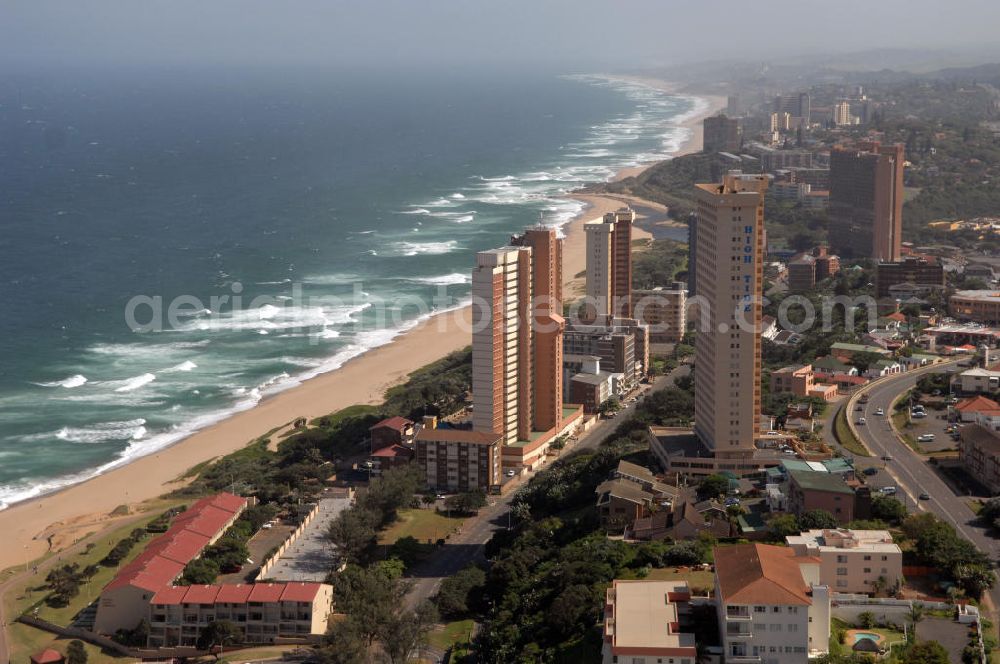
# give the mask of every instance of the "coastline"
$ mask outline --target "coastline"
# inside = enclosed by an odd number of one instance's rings
[[[389,342],[350,360],[335,371],[316,376],[291,389],[266,398],[253,408],[240,412],[163,449],[63,489],[16,504],[0,512],[0,527],[8,540],[0,550],[0,571],[38,558],[51,550],[56,552],[105,527],[113,519],[111,512],[123,505],[141,509],[138,505],[184,485],[180,478],[197,465],[234,452],[269,431],[284,426],[297,417],[315,418],[355,404],[380,403],[386,389],[403,381],[408,374],[470,343],[470,307],[466,306],[435,315]],[[599,195],[571,195],[588,206],[565,226],[564,271],[567,298],[581,291],[585,241],[582,224],[621,207],[623,200]],[[724,98],[697,96],[707,104],[679,124],[691,131],[673,157],[701,150],[701,120],[726,105]],[[631,77],[616,76],[673,93],[675,87],[666,82]],[[619,171],[614,179],[634,176],[656,164],[652,163]],[[635,239],[650,237],[646,232],[636,228]]]

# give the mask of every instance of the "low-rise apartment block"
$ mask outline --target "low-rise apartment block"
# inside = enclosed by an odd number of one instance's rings
[[[788,510],[796,515],[815,510],[824,510],[833,515],[839,523],[846,524],[855,519],[855,492],[842,478],[834,474],[794,470],[789,470]]]
[[[960,428],[959,457],[967,472],[990,490],[994,494],[1000,492],[1000,436],[992,431],[978,424],[971,424]]]
[[[424,472],[427,486],[434,489],[464,492],[480,490],[488,492],[499,492],[502,475],[502,455],[501,446],[502,434],[462,429],[438,428],[422,428],[415,438],[415,461]]]
[[[829,588],[820,581],[819,560],[815,557],[798,555],[792,548],[759,544],[739,544],[715,549],[715,593],[725,663],[804,664],[811,658],[827,653],[829,648],[831,608]]]
[[[602,664],[643,664],[657,662],[671,662],[675,664],[697,664],[697,651],[692,627],[689,602],[691,594],[685,581],[669,581],[615,580],[606,594]]]
[[[902,552],[888,531],[873,530],[826,529],[805,531],[799,535],[785,537],[788,544],[799,556],[812,556],[820,559],[820,582],[830,587],[834,592],[851,593],[873,593],[879,587],[884,590],[891,588],[902,581]]]

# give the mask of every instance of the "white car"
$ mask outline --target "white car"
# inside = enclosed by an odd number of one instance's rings
[[[885,495],[895,495],[897,492],[897,488],[894,486],[886,486],[881,489],[881,492]]]
[[[919,436],[917,440],[920,442],[932,442],[935,438],[935,434],[931,433],[927,433],[929,434],[924,434]]]
[[[866,423],[866,418],[862,417],[861,417],[857,420],[856,424],[859,425],[865,425]]]
[[[512,469],[507,471],[506,472],[506,476],[509,477],[513,477],[516,475],[516,471]]]
[[[882,416],[884,415],[884,411],[882,408],[878,408],[875,413],[877,417],[878,416]]]

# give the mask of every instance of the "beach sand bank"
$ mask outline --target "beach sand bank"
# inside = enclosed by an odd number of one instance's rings
[[[111,512],[123,504],[141,510],[140,504],[184,485],[181,479],[192,467],[235,451],[260,436],[299,417],[315,418],[355,404],[379,403],[388,387],[403,382],[409,373],[471,343],[469,306],[436,315],[389,343],[355,358],[336,371],[321,375],[267,399],[251,409],[235,415],[172,446],[81,483],[0,511],[0,532],[4,532],[4,542],[0,549],[0,570],[38,558],[51,549],[57,551],[106,526]],[[588,204],[586,211],[564,227],[566,238],[564,249],[564,271],[568,299],[582,292],[585,249],[584,223],[623,206],[619,199],[590,195],[578,198]],[[708,104],[704,114],[689,118],[684,124],[693,132],[677,155],[701,150],[701,118],[718,111],[720,99],[706,97]],[[648,165],[618,174],[622,178],[642,172]],[[669,84],[641,79],[642,84],[667,86],[660,89],[671,90]],[[650,237],[645,231],[635,229],[635,240]]]

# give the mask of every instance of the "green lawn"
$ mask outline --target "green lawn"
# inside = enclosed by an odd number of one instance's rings
[[[428,641],[429,645],[442,650],[446,650],[453,645],[458,644],[468,643],[471,639],[474,622],[472,619],[467,619],[444,624],[441,628],[433,631],[428,635]]]
[[[691,588],[707,589],[711,590],[714,586],[714,575],[712,571],[690,570],[678,572],[676,568],[671,567],[667,568],[661,568],[651,569],[649,573],[645,578],[648,580],[685,580]]]
[[[432,509],[418,509],[401,510],[398,520],[379,534],[379,544],[392,545],[400,538],[411,536],[421,543],[433,542],[439,539],[445,538],[456,531],[464,523],[464,518],[458,517],[449,517]]]

